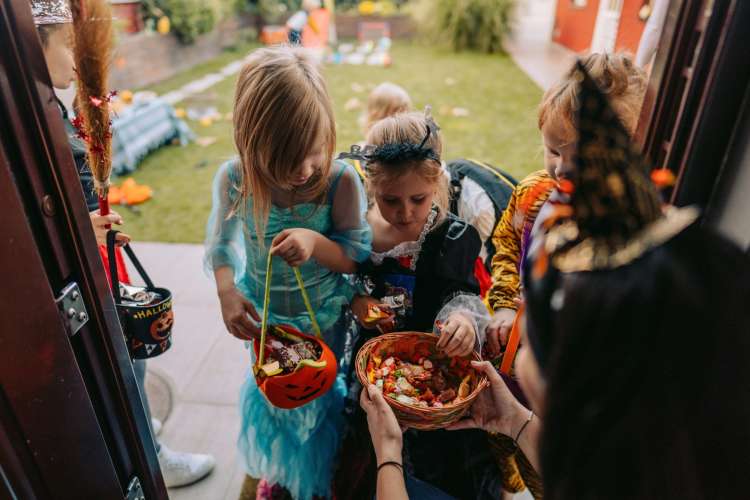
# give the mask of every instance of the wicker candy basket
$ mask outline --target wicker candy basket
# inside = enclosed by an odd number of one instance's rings
[[[489,382],[485,376],[477,372],[477,381],[471,393],[467,397],[456,403],[447,404],[443,407],[423,407],[403,403],[392,398],[384,398],[393,410],[398,420],[401,425],[419,430],[434,430],[444,428],[457,421],[464,415],[482,390],[489,386]],[[377,337],[364,344],[357,354],[355,368],[360,383],[364,386],[369,385],[367,369],[370,358],[374,353],[383,358],[394,355],[404,358],[413,358],[416,352],[435,352],[438,336],[429,333],[417,332],[396,332]],[[479,361],[481,357],[476,353],[472,353],[472,359]]]

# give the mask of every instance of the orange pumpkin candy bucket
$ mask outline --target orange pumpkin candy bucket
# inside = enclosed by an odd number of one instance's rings
[[[338,370],[338,363],[335,355],[323,340],[322,334],[304,286],[299,270],[293,267],[294,273],[316,336],[305,334],[288,325],[268,325],[270,299],[271,261],[273,256],[269,255],[267,264],[263,314],[260,339],[255,339],[253,345],[256,361],[253,367],[253,371],[258,387],[272,405],[284,409],[292,409],[302,406],[327,393],[335,382]],[[309,347],[315,354],[314,358],[300,359],[293,369],[282,369],[278,361],[267,362],[274,354],[272,347],[274,342],[278,345],[288,344]],[[269,328],[273,333],[269,339]]]

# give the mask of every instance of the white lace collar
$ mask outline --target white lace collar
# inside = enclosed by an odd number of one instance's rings
[[[411,257],[409,268],[413,271],[415,270],[421,248],[427,235],[432,228],[438,215],[438,208],[433,206],[426,222],[417,240],[413,241],[402,242],[386,252],[372,252],[370,258],[374,264],[379,265],[383,263],[384,259],[389,257],[396,259],[400,257]]]

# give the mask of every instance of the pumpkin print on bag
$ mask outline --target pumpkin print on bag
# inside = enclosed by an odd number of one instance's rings
[[[150,333],[154,340],[161,341],[165,340],[170,335],[174,320],[173,310],[169,310],[162,313],[150,326]]]

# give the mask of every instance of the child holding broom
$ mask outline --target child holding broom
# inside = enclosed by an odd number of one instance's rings
[[[345,371],[349,360],[345,347],[357,328],[348,307],[354,291],[344,276],[370,255],[371,233],[365,219],[366,199],[362,185],[353,167],[332,160],[336,134],[332,105],[322,76],[309,51],[299,48],[279,47],[260,49],[252,53],[238,76],[234,110],[234,137],[240,158],[225,163],[215,176],[213,206],[207,232],[206,266],[215,276],[223,318],[229,333],[247,342],[260,335],[258,324],[266,292],[269,298],[268,323],[290,325],[302,332],[312,332],[313,323],[290,265],[298,268],[324,339]],[[271,406],[251,373],[242,389],[240,407],[242,419],[239,447],[249,477],[243,490],[251,494],[254,478],[263,479],[257,486],[258,498],[291,498],[302,500],[330,496],[331,478],[343,424],[344,378],[341,373],[332,389],[303,406],[288,410]],[[266,279],[269,255],[276,257],[271,260],[271,280]]]
[[[76,68],[73,47],[74,32],[73,17],[69,4],[64,0],[32,0],[31,5],[33,16],[42,45],[45,60],[53,87],[61,90],[69,88],[76,76]],[[87,158],[91,145],[83,141],[68,117],[68,112],[58,98],[58,103],[64,119],[71,149],[78,171],[93,227],[108,278],[108,259],[106,245],[106,235],[111,224],[123,224],[122,218],[115,212],[111,211],[107,214],[99,214],[99,198],[94,188],[95,182]],[[179,486],[197,481],[210,472],[214,465],[214,458],[206,455],[174,452],[154,439],[166,486]],[[78,53],[83,52],[101,58],[102,64],[98,76],[92,71],[88,73],[84,66],[78,66],[78,74],[81,79],[93,76],[101,81],[99,95],[106,95],[106,64],[109,45],[106,41],[97,45],[89,44],[79,48]],[[146,364],[145,360],[135,360],[133,365],[146,413],[150,416],[148,404],[144,391]],[[126,268],[118,248],[116,255],[118,271],[121,281],[129,282]],[[117,238],[120,244],[128,243],[129,238],[126,234],[118,233]],[[103,118],[108,125],[109,119],[106,107],[100,105]],[[91,15],[95,15],[94,2],[85,2]],[[104,27],[103,33],[106,40],[111,37],[111,32]],[[109,20],[109,10],[97,17]],[[108,178],[109,172],[99,170],[98,175]],[[86,41],[76,37],[78,44]],[[89,99],[84,95],[84,104]],[[97,29],[102,29],[101,22]]]

